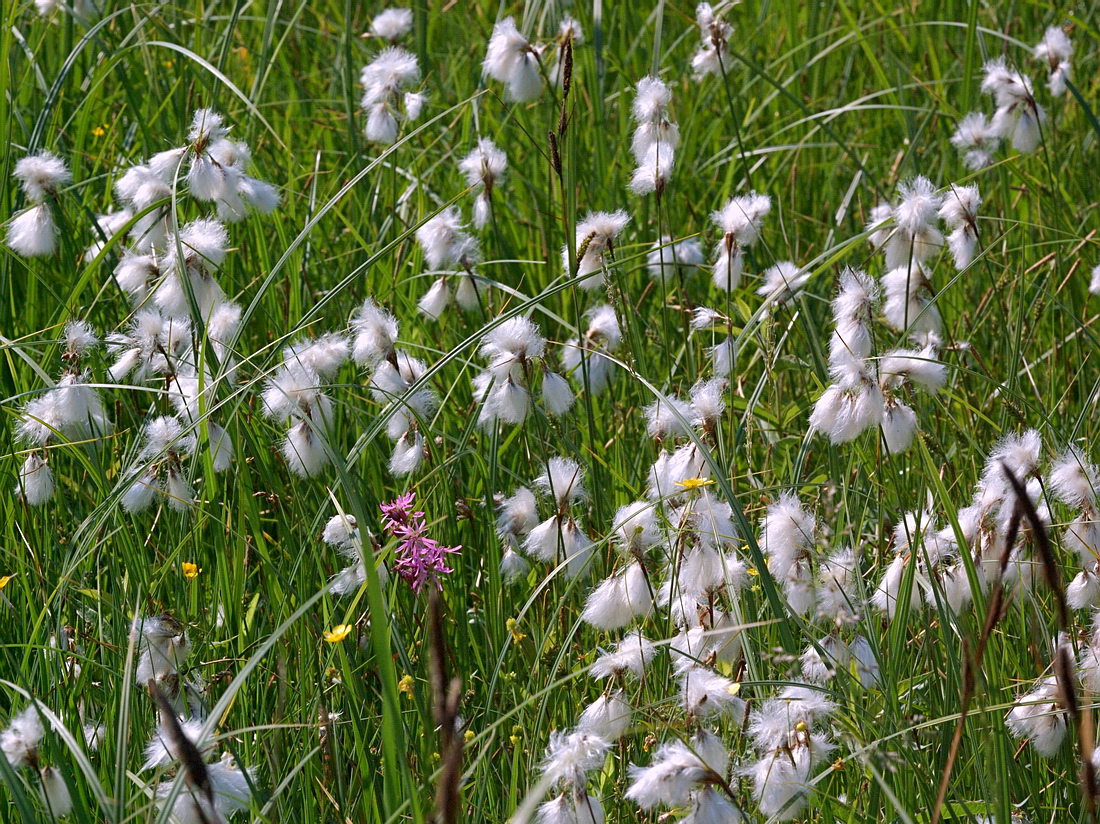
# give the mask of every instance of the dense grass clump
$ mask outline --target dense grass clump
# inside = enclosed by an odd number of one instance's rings
[[[1100,566],[1098,300],[1095,175],[1098,20],[1089,5],[923,3],[900,9],[828,0],[820,3],[412,2],[407,9],[337,1],[162,4],[34,2],[0,10],[0,221],[0,396],[0,723],[0,820],[378,822],[814,821],[818,822],[1089,821],[1097,814]]]

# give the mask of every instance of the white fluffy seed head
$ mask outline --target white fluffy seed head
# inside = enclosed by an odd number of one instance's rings
[[[342,549],[355,546],[359,539],[360,534],[356,518],[349,514],[338,513],[327,521],[322,533],[322,540],[329,545]]]
[[[542,90],[542,78],[535,49],[518,29],[513,18],[509,17],[495,24],[483,63],[483,74],[507,85],[507,98],[517,102],[525,102],[537,98]]]
[[[689,402],[674,398],[666,397],[658,400],[646,407],[644,411],[647,423],[647,431],[650,437],[663,439],[689,436],[691,423],[695,415]]]
[[[541,391],[543,403],[547,411],[552,415],[560,416],[567,412],[573,405],[574,398],[573,391],[568,381],[559,373],[551,371],[546,371],[543,376]]]
[[[722,75],[731,64],[728,54],[728,41],[733,31],[733,27],[716,14],[709,3],[699,3],[696,12],[696,19],[701,35],[701,43],[691,60],[691,67],[697,80],[709,75]]]
[[[1002,497],[1008,493],[1010,486],[1004,475],[1006,469],[1022,482],[1035,471],[1039,461],[1042,447],[1041,438],[1037,430],[1031,429],[1019,434],[1009,434],[997,443],[988,457],[981,481],[981,486],[998,497]]]
[[[892,454],[899,454],[906,451],[911,446],[918,427],[916,413],[911,407],[899,401],[894,400],[885,404],[880,425],[887,451]]]
[[[629,187],[634,194],[643,195],[655,192],[659,194],[663,191],[670,179],[675,160],[675,151],[670,143],[662,141],[655,141],[645,149],[632,176]]]
[[[605,263],[604,257],[613,247],[616,239],[629,221],[629,217],[624,210],[613,212],[599,212],[589,213],[577,224],[575,237],[576,251],[580,257],[577,276],[583,288],[594,288],[602,283],[602,268]],[[572,268],[567,247],[563,247],[562,251],[564,268],[570,272]]]
[[[647,76],[639,80],[636,86],[636,95],[632,105],[632,114],[635,120],[641,123],[658,121],[666,118],[668,106],[671,101],[672,94],[666,83],[657,77]]]
[[[368,107],[386,102],[402,91],[418,82],[420,78],[420,70],[416,55],[400,47],[392,46],[385,49],[370,63],[361,70],[360,80],[365,88],[364,106]]]
[[[585,708],[578,722],[578,729],[590,731],[607,741],[614,742],[627,733],[631,725],[633,710],[621,689],[610,693],[605,693]]]
[[[888,324],[897,331],[907,331],[911,334],[918,333],[939,333],[942,327],[942,318],[932,299],[932,288],[927,271],[922,264],[910,265],[903,264],[892,268],[883,275],[881,282],[884,298],[882,313]]]
[[[426,456],[425,441],[422,433],[418,431],[407,431],[395,442],[389,465],[389,470],[392,475],[399,477],[410,475],[418,469]]]
[[[661,529],[657,520],[656,508],[651,501],[640,500],[620,507],[614,515],[611,534],[612,540],[626,553],[640,556],[661,541]]]
[[[44,730],[37,708],[33,703],[11,719],[7,728],[0,732],[0,750],[13,768],[18,768],[34,761],[38,747],[44,734]]]
[[[976,184],[951,186],[943,196],[941,205],[938,211],[939,215],[949,227],[954,228],[963,225],[971,225],[975,222],[978,209],[982,203],[982,199]]]
[[[537,503],[534,493],[526,487],[520,487],[509,497],[504,499],[499,505],[496,526],[498,536],[502,538],[509,536],[520,537],[529,533],[538,523]]]
[[[985,93],[992,95],[998,108],[1007,109],[1034,103],[1031,83],[1030,79],[1008,65],[1003,57],[998,57],[987,62],[983,68],[983,78],[980,89]]]
[[[374,36],[393,43],[403,38],[411,31],[413,24],[413,14],[411,9],[401,8],[387,8],[373,17],[370,26],[370,33]]]
[[[416,232],[416,239],[424,251],[425,260],[431,269],[438,270],[458,266],[468,268],[480,260],[480,252],[475,239],[465,232],[461,216],[455,207],[448,207],[424,223]]]
[[[299,419],[308,416],[312,407],[321,403],[320,379],[316,372],[304,364],[296,361],[289,361],[284,363],[266,383],[262,398],[265,415],[279,421],[291,418]]]
[[[733,242],[740,246],[753,245],[759,237],[763,219],[770,213],[772,205],[770,196],[753,192],[748,195],[734,196],[719,210],[712,213],[711,218],[725,234],[731,238]]]
[[[70,792],[61,772],[57,767],[49,766],[42,769],[40,775],[40,795],[51,816],[55,819],[68,816],[72,811],[73,805]]]
[[[1039,755],[1046,758],[1056,755],[1064,741],[1067,728],[1066,714],[1060,705],[1059,696],[1060,690],[1054,675],[1040,681],[1032,691],[1019,697],[1013,708],[1007,715],[1005,723],[1010,733],[1018,739],[1028,739]]]
[[[182,754],[177,741],[173,738],[168,725],[162,722],[156,729],[145,750],[145,761],[140,770],[141,772],[158,767],[164,767],[181,760]],[[178,725],[185,738],[201,752],[208,752],[212,749],[213,741],[202,736],[203,721],[198,717],[188,719],[178,719]]]
[[[805,510],[794,493],[786,492],[767,508],[761,527],[761,548],[767,557],[770,571],[778,580],[784,580],[790,575],[794,566],[811,551],[816,539],[817,524],[812,514]]]
[[[90,324],[82,320],[75,320],[68,323],[64,330],[63,337],[66,352],[75,357],[84,356],[99,344],[98,336]]]
[[[393,314],[368,297],[358,309],[352,319],[351,328],[354,335],[351,355],[359,366],[372,367],[382,360],[392,355],[399,331],[398,321]]]
[[[583,484],[584,472],[577,462],[569,458],[561,457],[553,457],[548,460],[546,471],[535,480],[535,485],[553,498],[559,510],[586,497],[587,492]]]
[[[647,810],[659,805],[682,806],[690,801],[692,791],[701,788],[711,781],[714,775],[724,778],[729,766],[729,754],[725,747],[715,735],[703,729],[686,741],[674,740],[663,743],[656,751],[649,765],[645,767],[632,765],[629,772],[631,784],[624,796]]]
[[[523,364],[540,359],[543,355],[546,342],[537,324],[523,316],[516,316],[506,320],[491,330],[483,338],[479,353],[490,361],[490,368],[496,377],[503,377],[511,372],[510,367],[514,364]]]
[[[692,718],[706,718],[716,716],[727,716],[733,723],[739,726],[744,722],[746,711],[746,704],[739,696],[739,684],[703,667],[695,666],[686,670],[680,677],[680,697],[685,710]]]
[[[140,454],[143,459],[156,459],[169,452],[180,454],[190,454],[194,449],[194,434],[185,434],[183,425],[178,418],[170,416],[159,416],[148,422],[143,430],[144,440],[144,445]]]
[[[469,186],[473,187],[477,186],[490,189],[501,180],[507,168],[507,158],[504,152],[489,138],[479,138],[476,148],[460,161],[459,168],[463,174]]]
[[[1056,498],[1063,503],[1072,507],[1097,509],[1097,503],[1100,499],[1100,476],[1095,465],[1088,461],[1080,450],[1071,446],[1056,461],[1051,468],[1049,475],[1050,486]]]
[[[42,203],[48,196],[56,194],[57,190],[71,180],[71,174],[62,160],[50,152],[42,152],[38,154],[25,157],[16,162],[12,175],[19,181],[26,196],[34,204]]]
[[[951,143],[962,153],[965,166],[971,170],[977,170],[991,165],[993,161],[993,153],[1000,144],[1000,136],[994,128],[985,114],[981,112],[970,112],[960,120],[957,129],[950,139]]]
[[[450,289],[445,278],[439,278],[432,283],[429,289],[418,302],[418,310],[431,320],[438,320],[444,313],[452,298]]]
[[[238,333],[243,312],[242,307],[238,304],[226,302],[217,306],[211,314],[207,322],[207,333],[210,339],[223,347],[227,346]]]
[[[291,472],[300,477],[311,477],[317,475],[329,462],[329,457],[320,434],[310,427],[310,422],[305,419],[291,426],[281,445],[281,452]]]
[[[39,204],[21,212],[9,223],[6,239],[7,245],[15,252],[24,257],[39,257],[51,255],[56,250],[57,228],[54,222],[51,210],[47,204]]]
[[[713,431],[718,425],[725,410],[725,392],[728,384],[724,378],[715,378],[695,384],[690,391],[691,424],[708,432]]]
[[[95,239],[85,252],[84,257],[85,262],[91,262],[98,256],[105,246],[132,218],[134,213],[129,209],[123,209],[103,215],[98,215],[95,219],[94,235]]]
[[[925,177],[919,175],[911,180],[902,183],[899,187],[899,200],[893,211],[893,217],[898,228],[912,235],[917,235],[933,222],[940,207],[942,199],[931,182]]]
[[[930,393],[936,393],[945,385],[947,374],[946,365],[940,360],[934,347],[926,347],[918,350],[914,349],[893,350],[883,355],[879,363],[879,372],[884,385],[897,386],[906,381],[910,382]]]
[[[580,619],[599,629],[612,630],[622,628],[634,620],[648,615],[652,607],[653,599],[649,583],[644,570],[639,563],[633,562],[624,569],[601,582],[588,596]]]
[[[612,650],[600,655],[589,670],[593,678],[600,679],[628,674],[640,678],[656,653],[653,643],[636,631],[624,637]]]
[[[656,241],[646,257],[647,270],[650,276],[664,283],[679,273],[686,275],[691,274],[704,264],[704,255],[701,245],[697,239],[691,238],[674,243],[672,238],[666,235]]]
[[[54,475],[49,465],[36,451],[27,456],[19,471],[15,492],[17,496],[30,506],[39,506],[51,500],[55,491]]]
[[[586,782],[586,773],[601,766],[611,743],[588,729],[578,729],[567,733],[556,731],[552,732],[546,754],[541,768],[544,776],[552,782],[583,787]]]
[[[380,102],[367,107],[367,118],[364,130],[366,138],[372,142],[387,145],[394,143],[397,137],[398,129],[398,122],[391,112],[391,107],[384,102]]]
[[[179,235],[179,242],[183,250],[185,264],[203,269],[221,266],[225,259],[229,243],[228,233],[223,224],[217,221],[203,218],[193,221],[184,226]],[[177,252],[173,243],[169,253],[170,259],[174,261]],[[166,268],[171,268],[171,264],[166,264]]]
[[[1036,59],[1047,61],[1053,71],[1059,64],[1070,59],[1073,52],[1073,46],[1068,36],[1062,28],[1057,26],[1051,26],[1046,29],[1042,38],[1035,48],[1033,53]]]
[[[324,378],[331,378],[339,369],[349,356],[349,343],[346,337],[337,333],[326,333],[317,338],[301,340],[285,347],[283,353],[284,364],[296,364],[314,372]]]
[[[838,292],[832,303],[834,330],[830,343],[830,362],[840,357],[865,358],[870,355],[871,345],[870,327],[871,316],[879,296],[878,282],[862,271],[847,266],[841,273]]]
[[[226,136],[229,130],[225,124],[222,116],[212,109],[205,108],[197,110],[194,114],[187,137],[190,142],[195,143],[200,142],[211,143]]]
[[[790,261],[782,261],[765,270],[763,274],[763,284],[757,289],[757,293],[768,303],[782,304],[790,301],[800,293],[810,276],[810,272],[802,269],[796,264]]]

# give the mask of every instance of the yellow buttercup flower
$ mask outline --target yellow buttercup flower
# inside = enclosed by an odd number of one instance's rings
[[[195,563],[189,562],[183,562],[181,565],[181,571],[185,578],[190,579],[196,578],[203,571]]]
[[[7,585],[15,576],[14,574],[0,577],[0,590],[4,589]]]
[[[102,137],[106,134],[107,128],[106,126],[97,126],[91,129],[91,134],[96,137]]]
[[[475,738],[475,734],[473,730],[467,729],[464,733],[464,741],[468,744]]]
[[[514,618],[509,618],[506,622],[506,628],[511,635],[513,642],[518,643],[528,636],[527,635],[518,630],[518,621]]]
[[[677,481],[676,485],[686,490],[691,491],[715,484],[714,483],[713,479],[697,478],[684,479],[683,481]]]
[[[324,641],[331,643],[337,643],[346,639],[353,629],[352,624],[340,624],[333,627],[331,630],[324,632],[323,637]]]
[[[414,678],[409,674],[405,674],[400,680],[398,684],[398,690],[412,698],[413,696]]]

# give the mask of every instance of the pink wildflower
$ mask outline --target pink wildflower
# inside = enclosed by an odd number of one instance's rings
[[[394,570],[409,583],[414,592],[418,593],[424,584],[431,581],[441,590],[442,586],[439,576],[454,571],[446,565],[446,555],[458,552],[462,546],[446,547],[426,535],[427,528],[423,512],[412,510],[416,494],[410,491],[387,504],[381,504],[380,508],[383,514],[383,527],[390,536],[401,540],[394,554]]]

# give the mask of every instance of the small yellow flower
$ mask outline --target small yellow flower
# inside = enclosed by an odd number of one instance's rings
[[[0,590],[3,590],[10,582],[16,576],[13,574],[0,577]]]
[[[809,729],[808,726],[804,720],[799,720],[795,726],[795,730],[799,732],[805,732]]]
[[[195,563],[189,562],[183,562],[181,565],[181,571],[185,578],[190,579],[197,578],[202,571]]]
[[[759,571],[754,567],[749,567],[746,569],[746,573],[751,576],[759,576]]]
[[[101,126],[96,126],[91,130],[91,134],[96,137],[103,137],[106,133],[108,126],[105,125]]]
[[[677,481],[676,485],[686,490],[691,491],[715,484],[714,483],[713,479],[706,479],[696,477],[698,478],[691,478],[681,481]]]
[[[733,682],[727,690],[729,694],[734,696],[738,695],[741,689],[741,684],[738,682]]]
[[[172,69],[174,66],[174,60],[169,59],[163,61],[162,64],[165,69]]]
[[[406,674],[399,680],[398,687],[399,692],[406,694],[409,698],[413,698],[414,679],[410,674]]]
[[[518,630],[518,621],[514,618],[509,618],[506,622],[506,629],[511,634],[513,642],[518,643],[527,637],[527,635]]]
[[[472,730],[468,729],[464,733],[464,740],[467,745],[475,738],[475,734]]]
[[[352,631],[354,627],[350,624],[340,624],[335,626],[330,630],[323,633],[323,640],[329,643],[336,643],[345,640]]]

